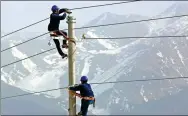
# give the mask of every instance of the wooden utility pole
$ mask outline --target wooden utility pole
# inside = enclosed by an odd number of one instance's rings
[[[76,58],[75,60],[76,48],[75,43],[71,42],[73,41],[68,41],[68,47],[69,45],[68,52],[68,57],[69,73],[69,86],[74,85],[75,83],[76,76],[75,75],[75,62]],[[74,40],[75,36],[74,27],[74,23],[76,23],[74,17],[69,15],[67,18],[68,28],[68,36],[71,40],[75,41],[75,38]],[[69,94],[69,115],[74,116],[76,115],[76,96],[75,96],[70,93]]]

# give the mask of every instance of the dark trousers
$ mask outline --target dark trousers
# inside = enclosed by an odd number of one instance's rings
[[[60,55],[63,56],[64,54],[63,51],[61,49],[60,41],[58,39],[53,39],[54,42],[56,46],[57,50]],[[61,34],[62,33],[67,36],[67,33],[62,30],[60,30],[55,32],[58,35],[63,35]],[[67,40],[63,40],[63,44],[67,44]],[[61,31],[59,32],[59,31]],[[60,33],[61,32],[61,33]]]
[[[81,108],[82,116],[87,116],[88,109],[90,104],[90,102],[91,101],[82,99],[81,102]]]

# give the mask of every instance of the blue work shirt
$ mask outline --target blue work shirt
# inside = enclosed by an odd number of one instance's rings
[[[62,16],[58,15],[66,11],[65,9],[60,9],[58,13],[52,13],[50,16],[50,22],[48,26],[48,31],[52,31],[59,30],[59,28],[60,20],[64,20],[66,18],[66,14],[65,12]]]
[[[76,86],[68,88],[73,91],[80,91],[80,95],[83,97],[94,97],[94,93],[93,92],[90,84],[86,83],[82,84],[80,84]]]

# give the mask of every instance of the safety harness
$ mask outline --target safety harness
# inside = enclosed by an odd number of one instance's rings
[[[51,31],[50,34],[51,37],[56,37],[60,36],[55,33],[57,32],[61,33],[63,37],[67,40],[73,42],[76,46],[76,42],[73,40],[69,38],[63,33],[61,31],[57,30],[58,31]]]
[[[80,98],[81,99],[88,100],[92,100],[93,102],[89,104],[93,104],[93,107],[95,107],[95,97],[82,97],[80,94],[70,90],[69,91],[71,94],[76,96]]]

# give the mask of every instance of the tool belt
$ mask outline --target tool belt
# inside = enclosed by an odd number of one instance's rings
[[[90,100],[93,101],[89,104],[93,104],[93,107],[95,107],[95,97],[83,97],[78,93],[75,92],[75,94],[73,91],[69,90],[70,93],[82,99],[86,100]]]

